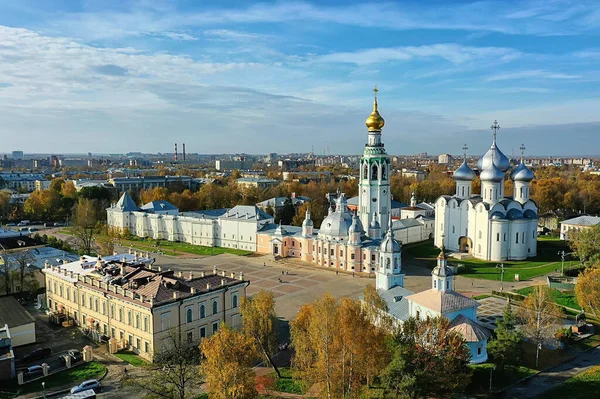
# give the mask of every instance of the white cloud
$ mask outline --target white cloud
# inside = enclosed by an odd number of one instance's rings
[[[503,73],[494,75],[487,77],[487,81],[500,81],[507,80],[528,79],[532,78],[539,79],[577,79],[581,77],[580,75],[569,74],[567,73],[554,72],[542,70],[526,70],[524,71],[520,71],[507,73]]]

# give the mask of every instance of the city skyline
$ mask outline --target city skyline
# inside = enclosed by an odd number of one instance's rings
[[[379,86],[379,108],[387,123],[382,132],[389,154],[442,153],[460,154],[463,143],[468,142],[472,154],[482,153],[491,143],[490,125],[496,118],[502,127],[497,140],[504,153],[517,153],[523,141],[529,154],[566,156],[599,155],[591,149],[600,144],[599,88],[600,74],[597,68],[600,5],[594,2],[454,2],[430,1],[418,3],[264,2],[249,5],[223,1],[216,7],[142,1],[112,2],[49,2],[7,1],[0,5],[0,135],[4,138],[5,150],[22,149],[28,153],[82,153],[169,152],[174,141],[187,143],[188,153],[280,153],[330,150],[331,154],[357,154],[354,143],[365,136],[364,121],[371,111],[373,85]]]

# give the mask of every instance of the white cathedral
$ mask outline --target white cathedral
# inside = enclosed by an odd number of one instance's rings
[[[466,152],[464,161],[454,173],[456,184],[456,193],[452,196],[442,196],[437,199],[435,205],[435,245],[440,247],[443,239],[446,248],[450,251],[467,254],[479,259],[490,261],[521,260],[537,255],[537,233],[538,211],[537,205],[530,198],[530,183],[535,177],[532,171],[524,164],[522,155],[519,165],[513,169],[509,176],[514,183],[514,192],[512,197],[505,195],[504,184],[510,168],[510,161],[499,149],[496,142],[498,123],[492,124],[493,140],[491,147],[479,160],[477,165],[480,172],[481,188],[481,195],[472,195],[472,185],[476,175],[466,162]],[[526,149],[521,145],[522,152]]]

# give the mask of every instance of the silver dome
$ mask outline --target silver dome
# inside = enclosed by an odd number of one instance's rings
[[[517,168],[513,171],[511,175],[511,179],[514,181],[525,182],[531,182],[535,177],[534,173],[521,161]]]
[[[379,229],[381,228],[379,223],[375,217],[374,217],[370,224],[370,229]]]
[[[491,163],[485,168],[484,168],[480,175],[481,182],[482,181],[502,182],[505,176],[503,172],[497,167],[495,163]]]
[[[475,173],[468,165],[465,160],[460,166],[454,173],[454,179],[457,181],[473,181],[475,177]]]
[[[349,230],[349,234],[357,233],[357,232],[362,234],[363,233],[363,229],[362,224],[360,220],[356,214],[354,215],[353,216],[352,225],[351,225]]]
[[[513,208],[514,209],[511,209],[507,212],[506,217],[509,220],[513,220],[522,219],[523,217],[523,213],[521,210]]]
[[[401,246],[399,242],[393,238],[393,236],[391,228],[390,228],[384,239],[382,241],[380,246],[380,250],[381,252],[390,253],[399,253],[401,250]]]
[[[490,217],[491,220],[501,220],[505,218],[504,214],[503,213],[499,211],[496,211],[492,213]]]
[[[532,209],[528,209],[523,212],[523,217],[527,219],[538,219],[538,216],[535,211],[531,210]]]
[[[500,171],[505,172],[510,168],[510,162],[508,158],[499,150],[494,139],[494,141],[489,150],[479,159],[477,164],[480,171],[486,170],[493,163]]]
[[[307,210],[306,213],[304,221],[303,219],[302,227],[311,227],[314,225],[313,222],[310,217],[310,211]]]
[[[328,236],[341,237],[347,237],[350,228],[352,224],[353,215],[347,211],[342,212],[340,211],[334,211],[324,219],[321,225],[319,232],[319,236],[324,235]]]

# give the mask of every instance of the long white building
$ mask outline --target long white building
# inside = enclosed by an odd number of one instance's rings
[[[223,209],[180,213],[175,206],[165,201],[153,201],[139,208],[125,191],[116,204],[107,209],[107,221],[109,228],[128,229],[134,236],[185,242],[196,245],[233,248],[243,250],[256,251],[256,232],[266,224],[274,223],[274,218],[255,206],[239,205],[229,209]]]
[[[510,161],[498,148],[496,142],[496,132],[499,127],[496,122],[492,127],[494,131],[492,147],[478,161],[481,183],[481,195],[473,195],[472,188],[475,172],[467,165],[466,158],[454,174],[456,185],[456,193],[452,196],[442,196],[436,200],[435,221],[435,245],[441,247],[443,240],[448,250],[469,254],[476,258],[490,261],[521,260],[537,255],[537,232],[538,210],[537,205],[530,198],[530,183],[535,177],[533,173],[524,163],[522,157],[519,165],[509,174],[514,183],[513,197],[504,194],[504,183],[510,167]]]

